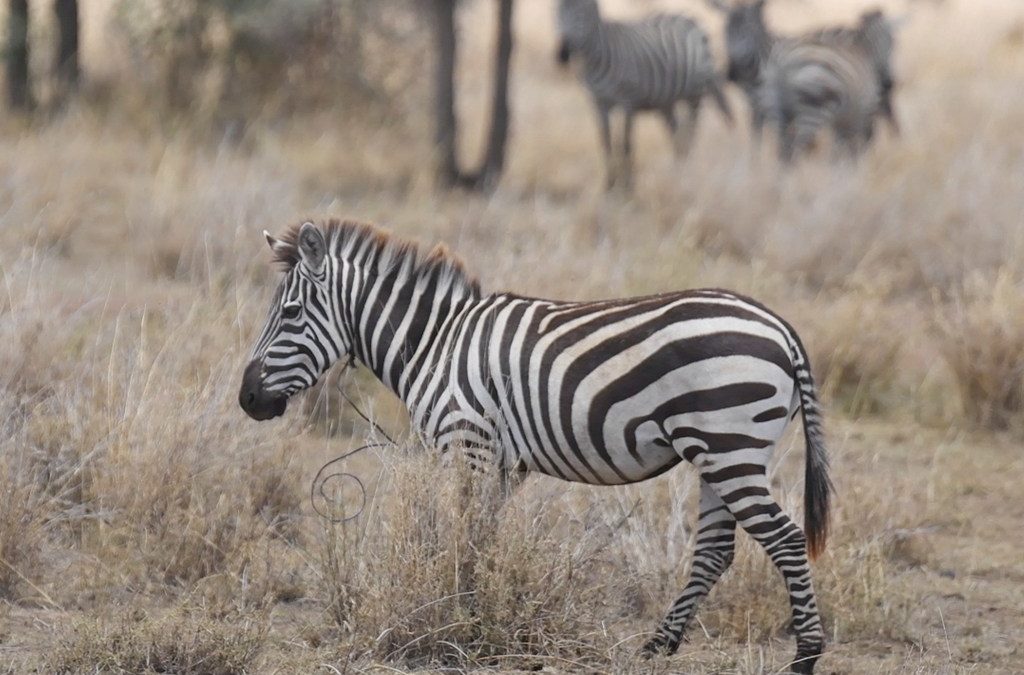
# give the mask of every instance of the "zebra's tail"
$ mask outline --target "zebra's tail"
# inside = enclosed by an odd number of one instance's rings
[[[817,397],[815,385],[806,351],[795,332],[791,330],[792,341],[791,346],[794,358],[794,378],[800,400],[806,448],[804,511],[804,525],[809,558],[813,560],[824,551],[830,527],[830,513],[831,497],[834,487],[829,476],[829,460],[824,440],[821,410]]]
[[[717,106],[730,127],[734,125],[734,117],[730,107],[722,89],[720,80],[717,77],[710,82],[710,92],[714,99]]]

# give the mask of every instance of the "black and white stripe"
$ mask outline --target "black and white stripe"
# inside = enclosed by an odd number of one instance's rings
[[[742,88],[750,103],[752,127],[755,139],[759,139],[764,123],[771,117],[781,131],[780,155],[789,157],[807,147],[820,128],[831,127],[840,145],[853,152],[859,151],[872,138],[874,117],[883,116],[895,132],[899,132],[892,102],[894,84],[892,61],[894,45],[893,22],[877,10],[864,13],[855,27],[836,27],[821,29],[796,37],[779,37],[768,30],[764,17],[765,0],[752,2],[709,0],[710,4],[726,14],[726,37],[728,56],[728,78]]]
[[[737,523],[763,546],[785,578],[791,602],[798,645],[796,670],[810,673],[824,643],[806,556],[822,551],[827,536],[830,487],[819,410],[806,353],[793,329],[773,312],[751,300],[723,290],[698,290],[619,300],[568,302],[528,298],[509,293],[485,294],[442,249],[421,259],[415,250],[366,225],[330,223],[325,228],[308,222],[279,240],[268,237],[278,259],[289,267],[253,353],[240,396],[242,407],[259,420],[284,412],[283,398],[312,385],[331,364],[348,352],[371,370],[404,401],[419,432],[443,452],[461,451],[480,469],[496,464],[506,473],[536,472],[591,485],[636,483],[667,471],[684,460],[695,466],[701,475],[700,525],[691,577],[646,649],[674,652],[697,606],[732,560]],[[802,413],[807,444],[805,532],[786,516],[770,493],[766,470],[774,448],[792,418]]]
[[[731,112],[723,95],[706,34],[700,26],[688,17],[670,14],[657,14],[635,22],[620,22],[603,20],[596,0],[559,0],[558,25],[561,41],[558,60],[566,64],[574,54],[581,63],[581,76],[594,102],[599,120],[601,140],[608,165],[608,182],[612,185],[618,178],[611,138],[610,113],[620,107],[625,116],[621,171],[623,180],[628,184],[632,180],[631,143],[633,116],[640,111],[657,111],[662,115],[672,134],[676,156],[686,155],[692,143],[703,97],[710,94],[727,119],[731,121]],[[676,116],[676,105],[681,102],[686,102],[688,119],[680,126]]]

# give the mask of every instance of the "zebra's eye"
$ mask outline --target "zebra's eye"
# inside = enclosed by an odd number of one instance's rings
[[[298,304],[288,304],[283,307],[282,314],[283,319],[288,320],[294,320],[298,318],[301,312],[301,306]]]

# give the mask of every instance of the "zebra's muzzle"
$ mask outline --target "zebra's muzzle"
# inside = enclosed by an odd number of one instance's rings
[[[261,363],[257,360],[253,360],[245,369],[239,394],[239,406],[252,418],[259,421],[271,419],[280,416],[285,412],[287,405],[287,396],[274,392],[268,392],[264,389],[261,374]]]

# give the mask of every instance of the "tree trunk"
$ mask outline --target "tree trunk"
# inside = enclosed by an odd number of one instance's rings
[[[455,69],[457,40],[455,20],[455,10],[456,0],[433,0],[435,49],[436,54],[435,75],[435,135],[436,169],[438,183],[444,187],[452,187],[460,182],[460,174],[457,157],[457,119],[455,109]]]
[[[78,0],[54,0],[54,9],[58,30],[58,46],[56,64],[57,87],[58,96],[63,98],[77,90],[80,77],[79,54],[79,21]]]
[[[27,111],[34,107],[30,89],[28,29],[28,0],[9,0],[6,48],[7,54],[6,74],[7,78],[7,96],[10,107],[18,111]]]
[[[513,49],[512,16],[514,0],[498,0],[498,21],[496,41],[495,66],[493,82],[491,120],[484,157],[475,181],[478,187],[487,189],[495,185],[503,172],[505,161],[505,151],[508,137],[509,123],[509,84],[510,66]]]

